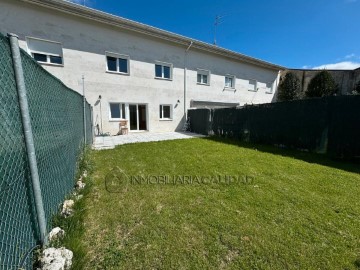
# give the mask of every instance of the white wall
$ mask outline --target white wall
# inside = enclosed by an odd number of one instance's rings
[[[129,32],[113,27],[18,1],[0,0],[0,31],[4,33],[11,32],[18,34],[20,39],[20,45],[26,50],[25,36],[28,36],[61,42],[63,46],[64,62],[64,67],[46,65],[42,66],[70,87],[82,94],[82,85],[81,76],[85,75],[86,97],[94,107],[94,120],[100,120],[100,107],[97,101],[100,94],[102,98],[102,108],[103,130],[116,134],[118,127],[118,122],[109,122],[109,102],[140,103],[148,105],[149,120],[148,127],[150,131],[172,131],[182,127],[181,121],[184,113],[184,60],[186,48],[147,36]],[[246,103],[260,103],[271,102],[274,94],[266,94],[261,83],[274,82],[277,87],[278,72],[243,63],[212,54],[190,49],[188,56],[187,87],[186,107],[190,108],[190,100],[196,100],[238,103],[242,105]],[[105,50],[130,56],[130,75],[111,74],[106,72]],[[154,65],[156,61],[173,63],[173,81],[155,79]],[[159,121],[159,104],[173,104],[173,121]],[[210,86],[197,85],[197,68],[211,70],[211,79]],[[223,91],[226,74],[236,75],[236,91]],[[251,92],[247,90],[248,79],[257,79],[259,92]]]

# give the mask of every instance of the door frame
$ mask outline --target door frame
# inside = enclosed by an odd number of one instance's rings
[[[129,131],[132,132],[139,132],[148,131],[149,129],[149,119],[148,104],[146,103],[127,103],[126,106],[128,111],[127,112],[129,124]],[[145,106],[146,118],[146,129],[142,130],[139,130],[139,121],[140,123],[139,114],[139,105]],[[135,104],[136,108],[136,112],[137,124],[137,128],[135,129],[130,129],[131,125],[130,120],[131,122],[130,115],[130,106],[134,106]]]

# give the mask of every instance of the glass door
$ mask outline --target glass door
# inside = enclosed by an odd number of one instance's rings
[[[133,131],[147,130],[147,106],[144,104],[129,104],[129,120],[130,130]]]
[[[129,118],[130,126],[130,130],[138,130],[138,118],[137,105],[134,105],[130,104],[129,107]]]

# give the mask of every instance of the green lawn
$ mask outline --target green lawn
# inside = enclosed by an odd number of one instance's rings
[[[205,139],[182,140],[124,145],[115,149],[94,152],[95,167],[91,189],[84,199],[84,231],[78,234],[77,244],[82,246],[83,255],[75,260],[78,268],[91,269],[360,269],[360,178],[358,166],[325,160],[323,156],[264,146],[242,145],[228,141]],[[177,177],[177,183],[155,184],[156,178],[152,178],[152,183],[132,183],[121,178],[121,170],[129,177],[140,175],[196,176],[239,175],[241,179],[235,183],[198,182],[184,183]]]

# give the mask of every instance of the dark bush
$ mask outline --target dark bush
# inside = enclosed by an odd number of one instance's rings
[[[288,101],[296,99],[298,99],[300,91],[300,81],[296,75],[292,72],[288,72],[280,83],[278,88],[278,92],[277,97],[278,101]]]
[[[337,86],[334,79],[333,78],[329,72],[325,70],[324,70],[315,75],[315,76],[310,82],[307,89],[305,93],[307,97],[317,97],[332,96],[336,94],[337,90]]]

